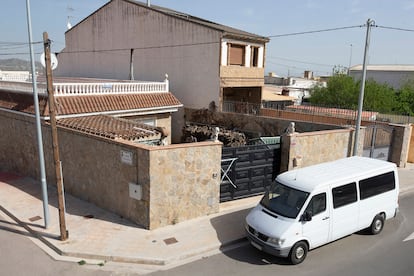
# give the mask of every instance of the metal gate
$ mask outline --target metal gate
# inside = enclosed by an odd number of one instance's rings
[[[366,126],[365,132],[363,152],[363,156],[388,161],[389,157],[389,153],[392,141],[393,132],[394,128],[388,125],[378,124],[375,124]]]
[[[256,195],[263,194],[280,171],[280,153],[281,155],[280,143],[268,145],[252,145],[248,146],[223,148],[222,153],[220,196],[220,202],[228,201]]]

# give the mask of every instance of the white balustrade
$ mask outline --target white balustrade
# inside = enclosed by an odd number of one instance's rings
[[[148,93],[157,93],[168,92],[169,87],[168,80],[162,82],[145,82],[123,83],[119,82],[103,83],[53,83],[54,91],[56,96],[65,96],[88,95],[118,94]]]
[[[123,94],[146,93],[158,93],[169,92],[169,83],[168,76],[167,74],[164,82],[88,82],[84,83],[80,82],[79,83],[73,82],[62,83],[58,82],[53,83],[53,85],[55,96],[68,96],[91,95]],[[1,81],[0,79],[0,88],[6,88],[6,89],[24,92],[33,92],[31,82],[23,82]],[[39,93],[46,93],[46,83],[38,83]]]

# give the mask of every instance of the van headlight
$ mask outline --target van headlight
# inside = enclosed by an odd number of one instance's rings
[[[285,241],[285,239],[282,239],[269,237],[267,241],[267,242],[278,246],[282,246]]]

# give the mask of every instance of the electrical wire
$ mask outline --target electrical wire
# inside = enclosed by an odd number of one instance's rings
[[[333,28],[318,30],[309,31],[290,33],[275,35],[271,35],[267,37],[271,38],[284,37],[288,36],[292,36],[308,34],[325,32],[342,30],[354,28],[360,28],[366,26],[364,25],[357,25],[353,26],[341,27]]]
[[[305,64],[321,66],[328,67],[332,67],[335,65],[329,64],[323,64],[310,62],[300,61],[298,60],[285,58],[281,57],[267,56],[267,58],[275,59],[279,59],[281,60],[293,62]]]
[[[414,29],[408,29],[395,27],[391,27],[376,25],[375,27],[381,28],[383,29],[387,29],[400,31],[413,32],[414,32]]]
[[[111,49],[91,50],[86,50],[68,51],[60,52],[59,54],[80,53],[92,53],[107,52],[126,51],[130,51],[131,49],[138,50],[158,49],[167,48],[183,47],[192,46],[205,45],[220,44],[220,42],[218,41],[214,41],[212,42],[202,42],[198,43],[178,44],[171,45],[151,46],[144,47],[124,48]]]

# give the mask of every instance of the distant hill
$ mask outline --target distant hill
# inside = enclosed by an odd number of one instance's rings
[[[7,71],[31,71],[31,65],[30,61],[21,59],[13,58],[9,59],[0,59],[0,70]],[[42,70],[42,66],[41,63],[36,61],[35,66],[37,71]]]

